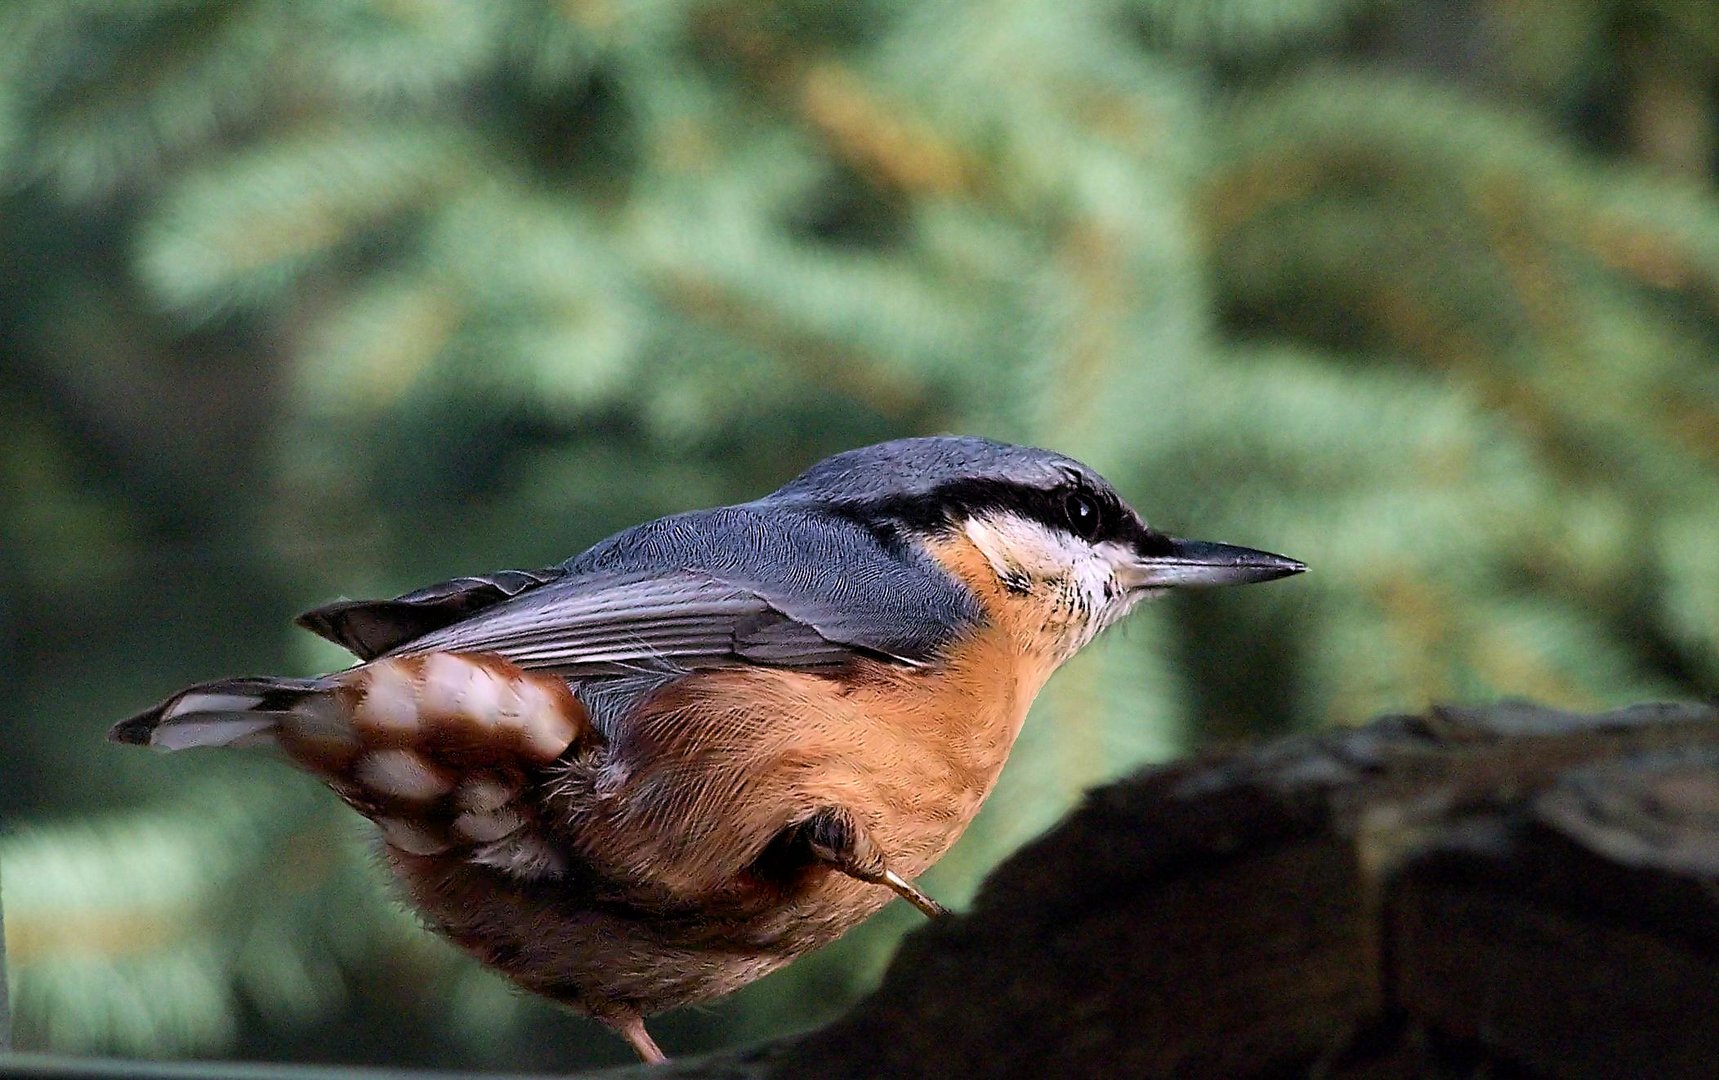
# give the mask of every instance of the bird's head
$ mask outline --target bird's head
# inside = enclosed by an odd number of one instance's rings
[[[1066,658],[1145,599],[1175,589],[1261,582],[1300,573],[1306,565],[1283,556],[1233,545],[1177,538],[1154,529],[1096,471],[1068,457],[1045,450],[968,437],[929,437],[895,440],[838,454],[823,460],[770,497],[777,502],[816,503],[860,520],[878,532],[941,546],[966,541],[978,554],[996,586],[1042,614],[1046,647]]]

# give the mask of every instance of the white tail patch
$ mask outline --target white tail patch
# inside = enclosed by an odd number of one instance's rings
[[[549,844],[529,831],[520,831],[492,844],[478,848],[471,856],[471,862],[497,869],[518,878],[531,880],[557,876],[565,872],[567,867],[565,858]]]
[[[347,802],[377,823],[390,850],[419,857],[453,854],[524,877],[538,877],[564,870],[564,857],[533,828],[537,807],[530,787],[545,780],[534,772],[553,763],[582,736],[594,735],[586,709],[561,677],[522,669],[502,658],[485,654],[429,653],[383,658],[319,679],[237,678],[203,684],[114,727],[114,740],[172,750],[206,746],[274,746],[298,765],[319,776]]]
[[[520,814],[506,807],[487,813],[467,811],[455,817],[452,828],[470,841],[482,843],[494,842],[514,832],[523,826],[524,820]]]
[[[419,706],[423,712],[444,717],[459,717],[481,725],[493,725],[501,709],[504,690],[508,706],[513,705],[514,693],[482,665],[462,656],[448,653],[432,653],[424,658]]]
[[[149,746],[165,751],[202,747],[246,747],[275,745],[276,718],[253,713],[235,712],[224,714],[203,712],[199,715],[168,719],[155,728],[150,736]]]
[[[436,855],[448,850],[450,844],[435,833],[405,820],[389,817],[379,817],[374,819],[380,828],[386,843],[392,847],[412,855],[427,856]]]
[[[456,805],[462,810],[480,814],[492,812],[510,803],[518,795],[518,788],[492,778],[480,777],[468,780],[461,785],[455,797]]]
[[[262,702],[260,697],[248,694],[192,691],[184,695],[167,713],[165,720],[198,713],[242,713],[252,710]]]
[[[446,653],[378,660],[339,676],[353,702],[352,726],[362,740],[386,746],[434,744],[452,737],[469,745],[493,744],[501,751],[541,762],[553,761],[587,728],[588,717],[565,683],[553,676],[528,673],[496,657]]]
[[[358,726],[377,734],[392,732],[408,736],[419,729],[419,707],[412,672],[403,664],[378,663],[364,670],[363,695],[356,708],[353,720]]]
[[[354,777],[363,786],[387,797],[413,802],[425,802],[447,794],[453,789],[454,783],[444,770],[432,765],[414,751],[401,749],[381,749],[364,754],[357,763]]]

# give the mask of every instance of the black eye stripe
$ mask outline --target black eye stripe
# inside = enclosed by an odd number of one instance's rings
[[[1109,540],[1132,544],[1142,540],[1142,526],[1113,491],[1093,486],[1072,473],[1066,483],[1046,488],[980,478],[953,481],[927,493],[838,509],[859,520],[875,524],[879,517],[895,520],[913,529],[934,530],[975,514],[1000,511],[1016,513],[1050,527],[1065,530],[1093,542]],[[1077,528],[1069,515],[1071,503],[1077,499],[1087,500],[1098,517],[1091,529]],[[1153,535],[1148,529],[1145,536],[1148,543]]]

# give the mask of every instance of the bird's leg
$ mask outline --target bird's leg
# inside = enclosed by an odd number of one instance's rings
[[[663,1063],[668,1060],[646,1029],[642,1015],[634,1011],[599,1017],[628,1042],[644,1063],[651,1064]]]
[[[886,869],[874,883],[882,884],[913,905],[929,918],[934,918],[951,915],[950,909],[920,890],[915,884],[892,871]],[[872,879],[861,876],[860,880],[871,881]]]
[[[836,808],[825,808],[800,824],[801,834],[814,856],[839,871],[866,883],[886,886],[929,917],[949,915],[949,909],[924,893],[913,883],[890,869],[868,834],[846,811]]]

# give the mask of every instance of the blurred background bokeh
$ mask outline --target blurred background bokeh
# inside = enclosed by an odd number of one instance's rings
[[[1105,778],[1201,745],[1506,694],[1583,708],[1719,691],[1719,5],[1692,0],[532,0],[28,0],[0,8],[0,851],[17,1042],[55,1051],[551,1068],[628,1058],[596,1027],[519,996],[416,928],[389,898],[356,818],[285,766],[239,753],[158,757],[103,744],[107,724],[189,681],[233,673],[326,671],[343,657],[287,625],[294,612],[338,596],[382,596],[463,572],[545,565],[646,516],[758,495],[829,451],[897,435],[955,430],[1047,445],[1090,461],[1164,528],[1292,553],[1315,568],[1297,581],[1160,603],[1109,635],[1052,683],[986,812],[927,884],[959,905],[989,866]],[[658,1022],[671,1053],[752,1040],[824,1020],[871,986],[914,913],[892,908],[843,942],[723,1002]]]

